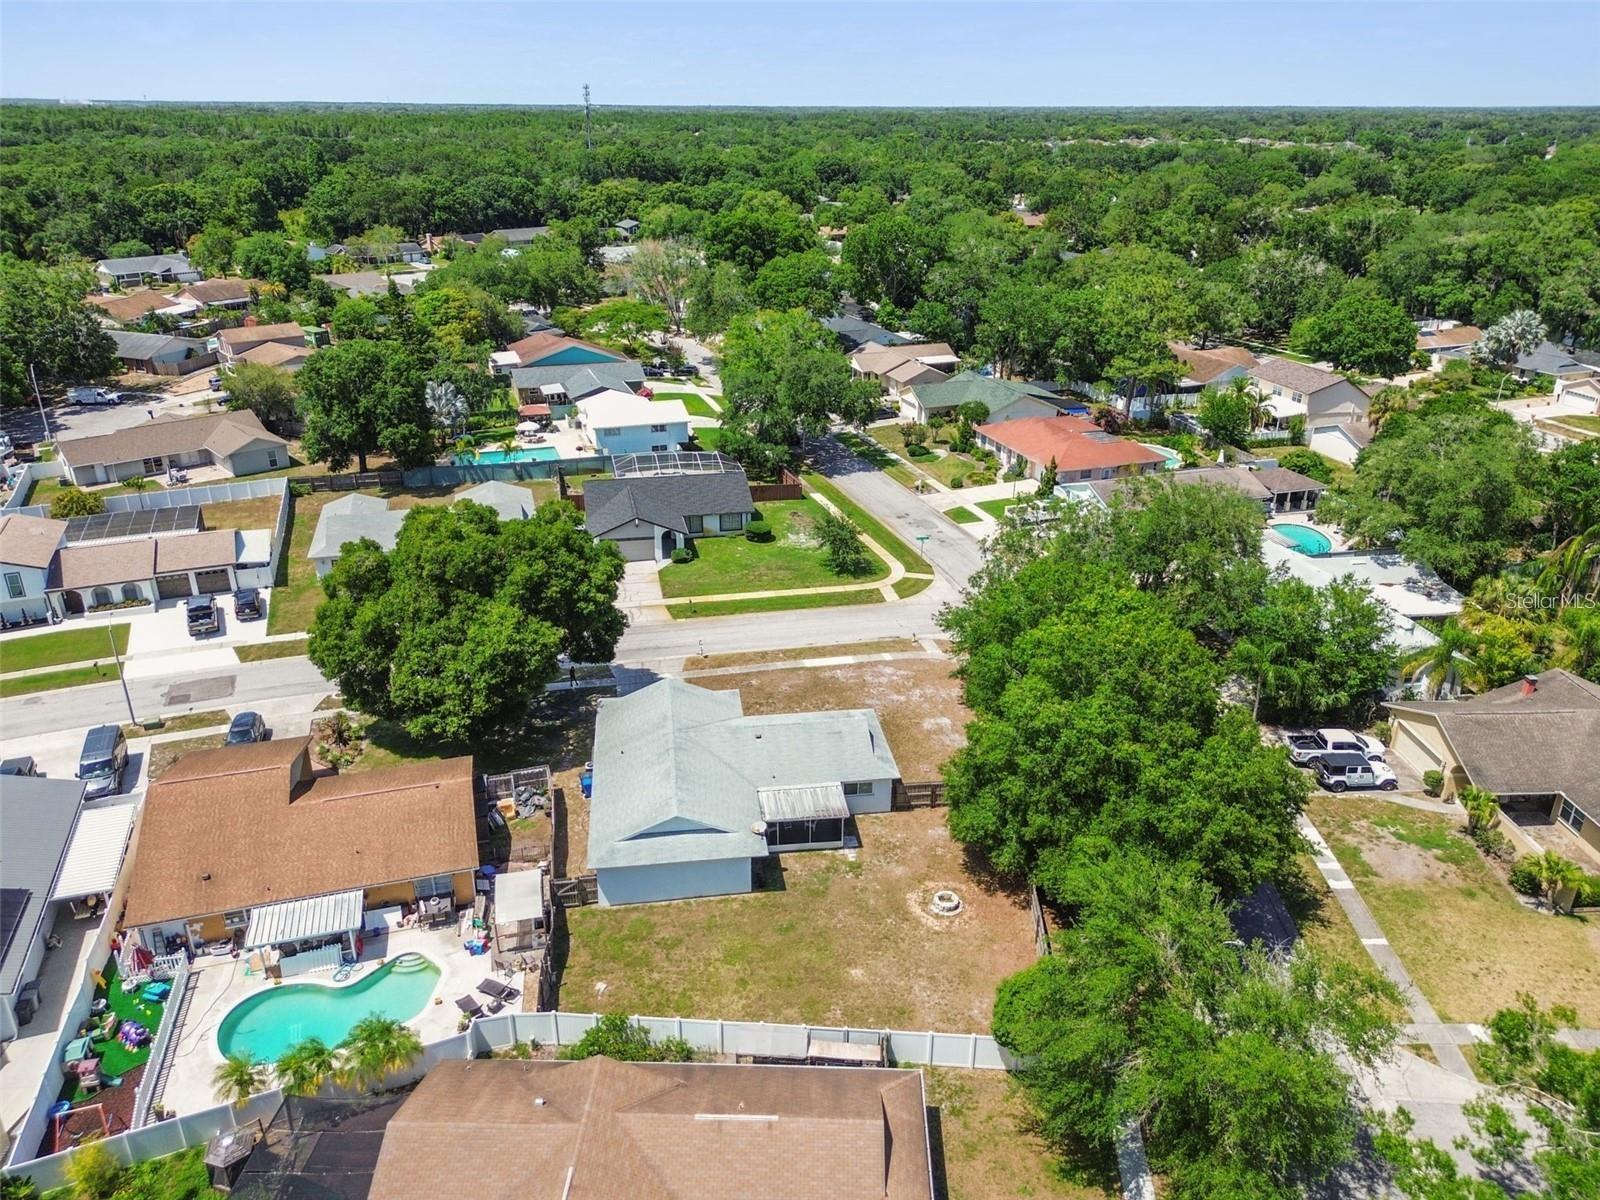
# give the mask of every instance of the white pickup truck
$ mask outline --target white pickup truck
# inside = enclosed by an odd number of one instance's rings
[[[1314,766],[1331,753],[1355,753],[1367,759],[1382,761],[1385,751],[1383,744],[1376,739],[1341,728],[1323,728],[1307,733],[1286,733],[1283,739],[1289,750],[1291,759],[1296,765]]]

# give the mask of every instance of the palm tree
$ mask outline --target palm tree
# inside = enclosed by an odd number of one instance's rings
[[[237,1107],[244,1105],[251,1097],[266,1090],[267,1082],[266,1067],[247,1053],[236,1053],[228,1056],[215,1070],[213,1076],[213,1085],[218,1098]]]
[[[1545,557],[1545,564],[1538,578],[1539,587],[1558,595],[1563,606],[1569,605],[1581,595],[1593,596],[1600,588],[1600,522],[1566,539]]]
[[[274,1071],[281,1086],[288,1094],[307,1097],[316,1095],[326,1081],[338,1072],[338,1058],[335,1052],[318,1038],[311,1037],[292,1046],[274,1063]]]
[[[149,477],[140,475],[131,477],[122,482],[124,487],[139,497],[139,508],[143,508],[142,493],[152,486],[152,482]]]
[[[1458,792],[1457,798],[1468,818],[1468,832],[1474,834],[1492,828],[1498,821],[1500,810],[1497,797],[1493,793],[1481,788],[1469,785]]]
[[[475,460],[478,454],[479,447],[471,436],[462,436],[455,439],[453,447],[454,453],[459,458],[467,458]]]
[[[1378,430],[1388,418],[1396,413],[1409,410],[1409,399],[1404,389],[1392,385],[1383,389],[1369,402],[1368,421],[1373,430]]]
[[[447,381],[428,381],[425,385],[425,401],[436,425],[448,434],[454,432],[465,417],[467,408],[466,402],[452,382]]]
[[[1424,678],[1428,681],[1428,699],[1439,699],[1452,680],[1480,691],[1485,677],[1473,658],[1479,647],[1478,637],[1452,618],[1444,623],[1437,643],[1413,654],[1402,662],[1402,676],[1407,679]]]
[[[1555,910],[1555,898],[1563,889],[1576,886],[1582,881],[1584,873],[1579,866],[1550,849],[1532,858],[1530,865],[1535,879],[1539,884],[1541,896],[1550,907],[1552,914]]]
[[[373,1012],[357,1023],[341,1045],[342,1054],[339,1077],[347,1086],[376,1089],[386,1077],[405,1068],[415,1061],[423,1052],[422,1042],[416,1032],[404,1023]]]
[[[1523,309],[1509,313],[1484,331],[1476,346],[1478,351],[1495,363],[1509,363],[1538,346],[1547,337],[1547,329],[1543,321],[1534,310]]]
[[[1226,394],[1244,401],[1249,427],[1252,432],[1274,419],[1275,414],[1268,405],[1266,397],[1256,388],[1253,378],[1240,375],[1229,380],[1224,390]]]

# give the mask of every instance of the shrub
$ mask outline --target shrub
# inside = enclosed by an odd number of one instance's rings
[[[915,448],[924,446],[931,436],[931,432],[928,426],[913,422],[901,426],[902,435],[907,447],[915,452]]]
[[[312,486],[309,482],[296,481],[289,484],[289,490],[291,495],[298,498],[308,496],[312,494]]]
[[[694,554],[688,547],[678,547],[671,552],[670,557],[670,561],[675,564],[683,564],[692,561]]]
[[[1437,797],[1441,793],[1444,781],[1443,773],[1437,769],[1424,772],[1422,778],[1425,792],[1430,796]]]
[[[1471,830],[1469,835],[1482,853],[1488,857],[1504,862],[1511,862],[1516,857],[1516,849],[1507,836],[1498,828],[1485,826]]]
[[[954,477],[950,480],[949,487],[953,489],[958,489],[963,486],[962,477],[958,475]]]
[[[1514,863],[1509,873],[1508,880],[1512,888],[1523,895],[1539,896],[1541,888],[1534,865],[1534,855],[1525,855]]]
[[[748,522],[744,531],[746,539],[753,542],[767,542],[772,540],[773,535],[770,523],[764,520],[756,519]]]
[[[105,499],[99,494],[86,492],[75,486],[68,485],[55,495],[50,503],[50,516],[55,519],[63,519],[100,514],[106,511]]]
[[[1380,720],[1373,724],[1370,730],[1371,736],[1387,746],[1391,735],[1391,723],[1386,720]]]
[[[1586,874],[1579,885],[1575,902],[1575,907],[1591,907],[1600,906],[1600,875]]]
[[[82,1200],[106,1200],[114,1194],[123,1173],[123,1168],[104,1146],[92,1142],[82,1146],[73,1153],[66,1165],[65,1171],[74,1195]]]

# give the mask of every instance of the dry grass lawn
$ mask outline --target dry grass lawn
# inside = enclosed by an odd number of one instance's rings
[[[250,499],[211,503],[202,506],[202,519],[206,529],[233,529],[237,530],[270,529],[275,526],[280,499],[277,495]]]
[[[775,713],[856,708],[875,708],[904,779],[912,782],[939,779],[939,768],[964,742],[964,731],[971,714],[962,703],[960,683],[950,675],[952,664],[943,660],[904,660],[825,668],[795,668],[703,677],[696,684],[715,690],[739,689],[746,713],[760,715]]]
[[[1445,818],[1372,799],[1315,796],[1307,813],[1330,845],[1420,988],[1447,1021],[1481,1022],[1514,1003],[1518,992],[1532,993],[1543,1007],[1562,1003],[1576,1008],[1580,1027],[1600,1027],[1600,922],[1593,917],[1553,916],[1524,907],[1505,882],[1501,871],[1483,858],[1454,823]]]
[[[1067,1180],[1047,1145],[1030,1129],[1027,1102],[1008,1075],[1002,1072],[924,1068],[927,1104],[936,1109],[943,1146],[944,1194],[950,1200],[995,1200],[1002,1197],[1039,1197],[1048,1200],[1110,1200],[1116,1192]]]
[[[890,653],[921,653],[923,648],[916,640],[908,638],[894,638],[828,646],[807,646],[764,651],[714,654],[687,658],[682,666],[685,672],[743,666],[753,666],[807,659]]]
[[[860,851],[800,852],[781,856],[782,887],[747,895],[615,908],[590,907],[569,911],[570,948],[560,999],[565,1009],[968,1032],[988,1030],[996,986],[1033,960],[1031,925],[1024,898],[968,871],[965,854],[946,829],[942,809],[857,817],[862,843]],[[960,893],[966,908],[954,918],[938,919],[925,911],[932,892],[946,886]]]

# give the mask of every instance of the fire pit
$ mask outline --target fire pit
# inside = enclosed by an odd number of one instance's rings
[[[959,914],[962,910],[962,901],[957,893],[949,889],[941,889],[934,892],[929,905],[929,909],[935,916],[948,917]]]

